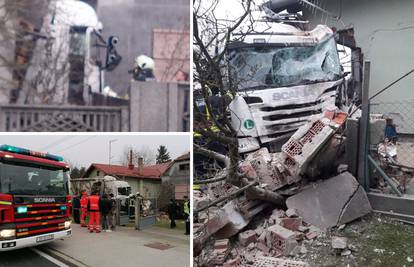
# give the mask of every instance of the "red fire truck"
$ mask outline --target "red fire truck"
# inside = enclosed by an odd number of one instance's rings
[[[69,193],[69,166],[64,162],[62,157],[7,145],[0,145],[0,251],[9,250],[42,244],[51,241],[71,236],[70,204],[71,200]]]

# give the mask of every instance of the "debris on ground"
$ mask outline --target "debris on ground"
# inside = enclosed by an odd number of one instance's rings
[[[314,182],[304,179],[309,166],[315,166],[314,159],[318,157],[318,152],[338,149],[332,140],[337,138],[336,133],[346,120],[347,114],[340,111],[328,111],[322,116],[317,116],[298,129],[282,147],[282,153],[270,153],[266,148],[262,148],[246,156],[245,160],[240,163],[239,168],[251,181],[256,181],[258,187],[269,192],[279,192],[287,195],[286,204],[275,208],[275,204],[256,199],[247,193],[209,207],[209,203],[222,199],[224,189],[227,193],[236,192],[238,188],[223,181],[207,184],[207,189],[195,193],[194,204],[198,219],[194,231],[194,254],[198,260],[198,266],[286,266],[284,265],[272,265],[272,261],[291,261],[308,254],[307,244],[320,245],[318,239],[323,236],[330,227],[343,225],[372,212],[366,193],[356,180],[347,170],[347,166],[343,164],[338,169],[339,175],[327,179]],[[331,241],[333,248],[345,256],[351,255],[352,251],[347,248],[347,243],[338,238]],[[296,266],[308,266],[305,262],[298,261]],[[209,240],[217,240],[209,246]],[[290,258],[281,260],[282,256]]]

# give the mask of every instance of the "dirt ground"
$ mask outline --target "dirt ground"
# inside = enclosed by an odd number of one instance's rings
[[[355,266],[368,267],[414,266],[414,226],[405,224],[377,214],[370,214],[348,225],[342,230],[335,229],[323,236],[321,236],[314,241],[306,243],[307,253],[297,258],[309,263],[312,266],[347,266],[351,267]],[[340,251],[335,253],[331,246],[331,235],[347,237],[351,254],[346,256],[341,256]]]

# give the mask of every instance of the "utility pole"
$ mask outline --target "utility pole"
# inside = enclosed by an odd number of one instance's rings
[[[117,139],[113,139],[109,141],[109,153],[108,160],[108,164],[111,165],[111,144],[116,141],[117,141]]]

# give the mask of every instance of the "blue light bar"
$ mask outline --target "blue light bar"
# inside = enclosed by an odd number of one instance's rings
[[[62,206],[60,207],[61,211],[64,211],[68,208],[66,206]]]
[[[0,147],[0,151],[10,152],[20,154],[43,158],[56,161],[62,161],[64,160],[63,157],[58,156],[47,153],[38,152],[30,150],[23,148],[16,147],[8,145],[1,145]]]

